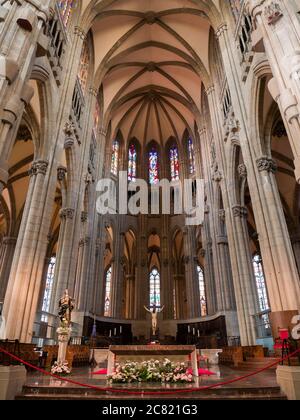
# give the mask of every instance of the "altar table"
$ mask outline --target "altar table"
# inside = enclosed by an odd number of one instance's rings
[[[188,362],[193,371],[194,376],[198,377],[197,351],[196,346],[179,346],[174,345],[170,346],[162,345],[149,345],[145,346],[110,346],[108,356],[108,375],[112,375],[115,367],[115,363],[125,363],[128,361],[139,362],[148,361],[152,359],[162,361],[168,359],[175,363],[180,362]]]

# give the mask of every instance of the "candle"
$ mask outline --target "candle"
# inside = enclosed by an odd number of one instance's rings
[[[200,339],[200,331],[198,329],[198,336]]]
[[[195,328],[193,328],[193,335],[195,335]]]
[[[112,335],[111,329],[109,332],[109,337],[113,336]]]
[[[114,332],[115,337],[117,334],[117,329],[115,327]]]
[[[190,326],[188,326],[188,333],[190,333],[191,329],[190,331]]]
[[[123,330],[121,325],[120,328],[120,334],[122,334]]]

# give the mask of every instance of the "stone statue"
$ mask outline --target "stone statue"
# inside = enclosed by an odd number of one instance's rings
[[[71,315],[74,308],[74,300],[69,296],[68,291],[69,290],[65,290],[64,296],[60,299],[59,304],[59,312],[58,314],[62,325],[68,327],[71,325]]]
[[[158,323],[158,313],[159,313],[163,312],[164,308],[164,306],[160,309],[155,306],[157,305],[155,305],[151,308],[153,309],[150,309],[145,306],[144,305],[145,310],[151,314],[152,318],[152,332],[153,336],[156,336]]]

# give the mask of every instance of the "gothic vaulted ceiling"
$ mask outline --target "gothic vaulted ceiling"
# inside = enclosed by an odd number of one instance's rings
[[[92,28],[95,53],[95,62],[98,76],[102,82],[104,107],[107,127],[111,121],[112,137],[120,129],[126,142],[136,137],[144,146],[153,139],[163,145],[171,136],[180,141],[186,128],[192,133],[200,106],[201,90],[201,81],[208,72],[208,52],[210,25],[206,17],[193,1],[185,0],[115,0],[108,8],[101,10],[95,19]]]

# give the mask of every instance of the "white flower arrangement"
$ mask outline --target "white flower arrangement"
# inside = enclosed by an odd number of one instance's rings
[[[68,366],[68,362],[67,361],[63,362],[59,362],[61,363],[55,362],[51,369],[51,373],[53,374],[60,375],[67,375],[71,374],[71,371],[69,367]]]
[[[111,383],[140,383],[144,382],[167,383],[190,383],[194,382],[192,371],[187,367],[185,363],[174,363],[167,359],[162,362],[155,360],[146,361],[141,363],[133,362],[126,362],[124,365],[116,364],[115,370],[114,374],[108,377],[108,381]]]

